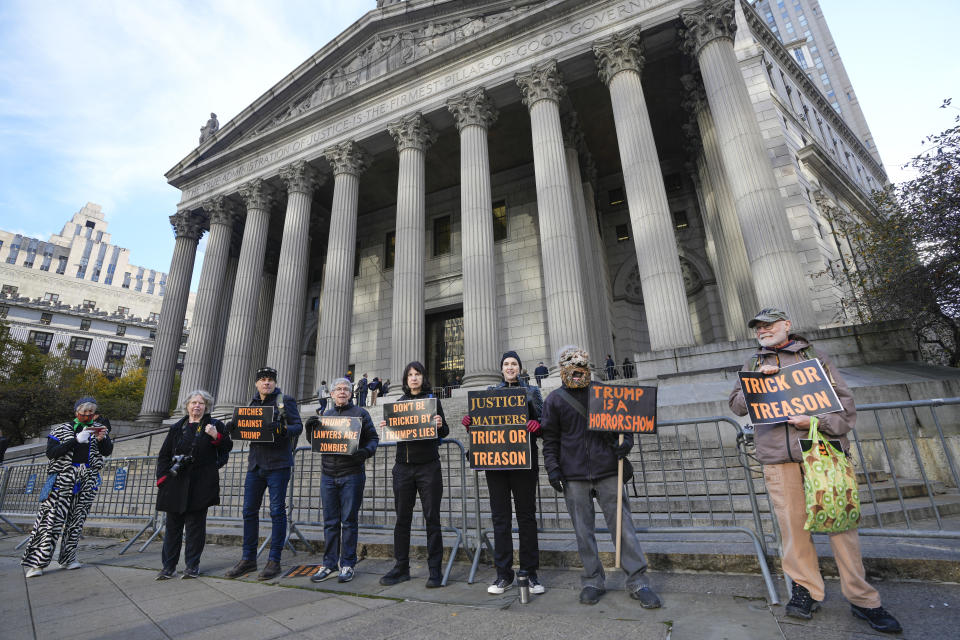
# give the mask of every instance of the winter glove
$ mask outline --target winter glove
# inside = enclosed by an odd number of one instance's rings
[[[632,441],[626,441],[622,444],[618,444],[614,446],[614,451],[618,459],[625,459],[629,454],[632,449],[633,445]]]
[[[76,439],[78,443],[88,443],[90,439],[93,432],[91,430],[83,429],[76,435]]]
[[[528,432],[534,434],[538,432],[541,428],[539,421],[531,419],[532,420],[528,420],[526,427]]]
[[[359,448],[353,456],[354,459],[362,463],[366,461],[371,455],[369,451],[363,448]]]
[[[548,476],[549,482],[552,488],[558,493],[563,493],[565,489],[563,482],[563,478],[561,473],[557,471],[549,474]]]
[[[468,415],[466,415],[462,417],[461,423],[465,428],[469,428],[470,427],[472,423],[472,418]]]

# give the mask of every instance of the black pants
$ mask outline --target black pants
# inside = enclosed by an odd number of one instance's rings
[[[205,546],[207,509],[179,513],[167,512],[166,523],[162,552],[162,562],[164,569],[173,570],[178,565],[185,527],[186,531],[185,552],[185,567],[192,569],[198,568],[201,554]]]
[[[396,463],[393,469],[393,487],[397,517],[394,534],[394,551],[397,567],[409,568],[409,552],[412,517],[417,495],[419,494],[427,531],[428,565],[431,575],[439,574],[442,562],[443,548],[440,515],[443,484],[440,460],[436,460],[419,464]]]
[[[513,579],[513,549],[511,495],[512,493],[519,533],[519,568],[531,575],[536,575],[539,564],[538,536],[536,517],[536,493],[538,470],[489,471],[485,474],[488,487],[494,532],[494,560],[499,578]]]

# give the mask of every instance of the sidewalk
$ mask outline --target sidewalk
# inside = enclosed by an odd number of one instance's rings
[[[724,638],[735,640],[810,639],[824,640],[884,637],[852,617],[835,580],[828,581],[825,607],[809,622],[783,618],[783,606],[767,607],[760,576],[723,574],[652,572],[652,582],[665,603],[661,610],[645,611],[623,591],[622,572],[608,571],[608,592],[597,606],[589,607],[578,604],[579,580],[577,569],[544,569],[539,572],[548,592],[520,605],[516,588],[501,596],[488,596],[485,588],[494,571],[482,565],[476,585],[465,584],[469,565],[456,563],[447,588],[425,590],[426,569],[422,562],[414,562],[412,581],[391,587],[379,586],[378,579],[392,564],[384,559],[362,559],[353,582],[339,585],[334,578],[315,586],[306,577],[284,578],[264,584],[253,579],[229,580],[219,577],[239,559],[237,546],[207,545],[201,565],[204,576],[200,580],[155,582],[161,544],[155,542],[144,552],[118,555],[122,542],[111,538],[84,538],[79,551],[85,568],[67,572],[54,563],[42,577],[25,580],[14,546],[24,538],[19,535],[0,538],[0,636],[6,640],[59,638],[133,638],[140,640],[175,638],[364,638],[490,638],[606,638],[642,640]],[[902,621],[906,638],[947,638],[960,626],[960,585],[925,582],[883,582],[877,583],[886,605]],[[319,563],[319,557],[284,552],[284,567]]]

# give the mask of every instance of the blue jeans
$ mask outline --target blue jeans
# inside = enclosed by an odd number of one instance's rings
[[[288,485],[291,475],[291,467],[269,470],[260,469],[248,470],[245,479],[243,513],[244,530],[243,537],[243,560],[256,560],[259,535],[259,513],[264,493],[269,487],[270,511],[272,523],[272,531],[270,549],[268,560],[279,563],[286,535],[287,521],[285,499]]]
[[[333,477],[323,474],[321,478],[321,494],[324,522],[325,550],[323,560],[323,566],[334,570],[338,567],[354,567],[357,561],[358,516],[362,501],[365,482],[365,473],[361,472],[341,477]]]

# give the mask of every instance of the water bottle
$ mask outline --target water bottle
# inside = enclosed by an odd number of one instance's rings
[[[521,604],[525,604],[529,603],[530,598],[529,579],[527,571],[519,571],[517,575],[517,582],[519,590]]]

